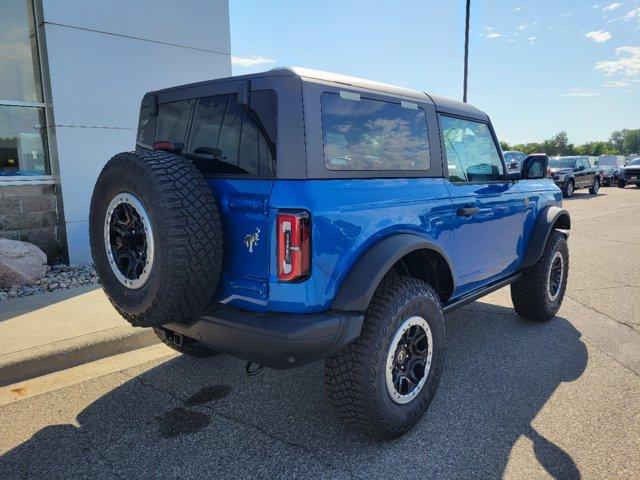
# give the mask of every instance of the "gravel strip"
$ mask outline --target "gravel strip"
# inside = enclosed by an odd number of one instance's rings
[[[91,265],[69,266],[62,264],[56,264],[51,267],[44,278],[33,283],[25,286],[0,287],[0,301],[21,297],[35,295],[62,289],[67,289],[87,285],[91,285],[99,283],[97,275],[95,271]]]

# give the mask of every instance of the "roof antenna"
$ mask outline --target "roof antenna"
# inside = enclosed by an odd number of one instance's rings
[[[464,77],[463,98],[463,102],[467,104],[467,97],[468,75],[468,64],[469,42],[469,35],[470,13],[470,0],[466,0],[466,15],[465,38],[464,61]]]

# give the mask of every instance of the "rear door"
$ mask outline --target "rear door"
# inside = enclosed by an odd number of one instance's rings
[[[242,91],[238,81],[206,86],[206,90],[169,92],[159,97],[159,110],[156,140],[170,140],[185,143],[184,156],[192,161],[204,175],[215,196],[221,216],[224,250],[222,277],[214,301],[259,311],[268,311],[268,282],[270,259],[271,222],[269,218],[269,198],[273,184],[275,155],[277,98],[275,90],[256,88],[250,92],[248,106],[238,101]],[[178,98],[196,96],[196,98]]]
[[[524,196],[516,184],[509,181],[492,129],[488,123],[444,115],[439,115],[443,146],[448,167],[448,180],[446,184],[453,202],[454,218],[454,265],[457,283],[456,295],[463,294],[508,274],[515,270],[522,246],[525,206]]]

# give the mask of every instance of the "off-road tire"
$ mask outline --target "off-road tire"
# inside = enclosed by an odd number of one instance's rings
[[[626,184],[627,183],[623,180],[618,180],[617,183],[618,188],[625,188]]]
[[[597,195],[598,192],[600,187],[600,180],[597,178],[596,178],[592,187],[589,188],[589,190],[590,194],[595,195]]]
[[[98,178],[91,201],[89,225],[91,250],[95,267],[107,296],[118,312],[134,326],[158,326],[169,323],[189,321],[197,317],[211,300],[219,281],[222,266],[223,250],[221,223],[215,200],[204,178],[191,162],[180,156],[161,151],[121,152],[108,161]],[[110,265],[103,230],[108,206],[112,199],[124,192],[131,193],[139,200],[146,211],[153,230],[154,256],[147,281],[139,288],[128,288],[119,281]]]
[[[511,285],[511,297],[515,310],[520,316],[533,321],[542,322],[547,321],[554,317],[561,306],[566,289],[569,266],[569,254],[566,236],[557,230],[552,230],[542,255],[534,265],[526,269],[518,280]],[[559,293],[554,301],[550,300],[548,293],[549,270],[556,251],[559,251],[563,258],[563,272]]]
[[[378,288],[366,312],[361,334],[357,340],[326,359],[324,381],[329,403],[340,419],[378,438],[392,438],[402,435],[414,426],[427,409],[433,398],[443,370],[445,347],[445,327],[441,304],[438,296],[429,284],[409,277],[387,276]],[[417,314],[426,320],[431,330],[433,342],[432,362],[424,385],[418,394],[408,403],[400,404],[393,401],[387,389],[385,378],[387,356],[391,341],[404,320]]]
[[[573,180],[570,180],[567,184],[565,188],[562,192],[564,197],[567,198],[571,198],[574,196],[575,190],[575,184]]]
[[[209,357],[218,355],[220,353],[208,348],[196,340],[183,336],[181,345],[179,345],[174,341],[171,340],[171,336],[176,334],[162,327],[154,327],[153,330],[160,340],[163,343],[167,346],[176,351],[189,356],[200,357]]]

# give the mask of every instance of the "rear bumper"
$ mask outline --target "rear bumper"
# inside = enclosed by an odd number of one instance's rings
[[[163,327],[184,336],[194,339],[217,351],[277,369],[284,369],[298,367],[326,357],[357,338],[360,334],[364,317],[362,313],[330,311],[317,314],[303,315],[284,313],[272,313],[262,314],[221,306],[204,315],[190,325],[171,323]]]

